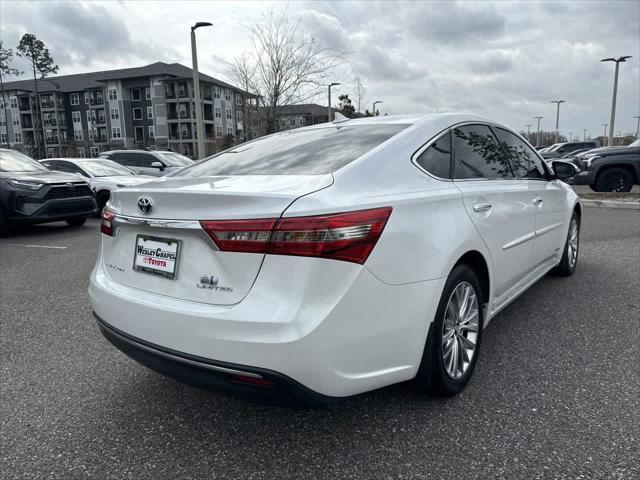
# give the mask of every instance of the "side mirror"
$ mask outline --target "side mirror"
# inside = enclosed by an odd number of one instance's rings
[[[157,168],[162,171],[165,167],[163,163],[159,161],[153,161],[150,166],[156,168]]]
[[[556,177],[561,180],[564,180],[574,176],[580,172],[580,170],[577,166],[572,163],[564,161],[560,161],[556,160],[551,162],[551,167]]]

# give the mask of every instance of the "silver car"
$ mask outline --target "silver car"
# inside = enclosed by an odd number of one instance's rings
[[[185,156],[171,151],[120,150],[101,152],[98,158],[103,158],[111,160],[124,166],[129,168],[137,173],[159,177],[161,177],[194,163],[192,160]]]

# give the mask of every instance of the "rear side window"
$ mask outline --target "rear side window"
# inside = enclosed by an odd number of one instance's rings
[[[487,125],[469,125],[454,129],[453,134],[454,164],[454,179],[471,179],[478,178],[494,179],[513,178],[505,154]]]
[[[451,179],[451,134],[447,133],[430,146],[416,159],[416,163],[433,176],[444,179]]]
[[[494,129],[502,147],[508,154],[514,174],[516,178],[544,179],[546,177],[544,168],[539,158],[527,144],[512,133],[500,128]]]
[[[187,176],[191,177],[223,175],[310,175],[331,173],[350,163],[406,128],[409,125],[391,124],[378,125],[336,126],[306,130],[294,130],[280,133],[240,145],[197,163],[180,171],[176,176]]]
[[[157,160],[153,156],[142,153],[113,153],[108,158],[122,165],[128,166],[139,167],[150,167],[152,162]]]

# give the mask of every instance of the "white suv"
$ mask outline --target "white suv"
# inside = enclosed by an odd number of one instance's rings
[[[241,393],[322,403],[411,379],[451,396],[466,386],[478,357],[483,328],[493,316],[549,271],[571,276],[577,263],[581,207],[573,190],[558,179],[575,175],[576,166],[556,160],[549,167],[523,138],[504,126],[479,117],[456,113],[421,116],[383,117],[341,121],[282,132],[234,147],[162,181],[115,191],[102,216],[102,247],[91,277],[89,296],[102,333],[117,347],[144,365],[181,380]]]

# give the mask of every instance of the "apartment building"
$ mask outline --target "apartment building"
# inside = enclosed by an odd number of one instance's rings
[[[305,126],[313,125],[328,122],[328,112],[326,106],[315,104],[295,104],[293,105],[285,105],[278,108],[277,113],[277,127],[278,131],[288,130]],[[264,110],[261,109],[262,116],[264,117]]]
[[[96,156],[102,151],[125,148],[170,149],[194,158],[198,158],[192,74],[192,70],[180,64],[157,62],[143,67],[52,77],[37,82],[37,97],[34,80],[23,80],[4,83],[4,96],[0,101],[0,144],[21,150],[36,157],[73,156]],[[227,83],[201,73],[200,80],[206,156],[229,146],[258,136],[257,97]]]

